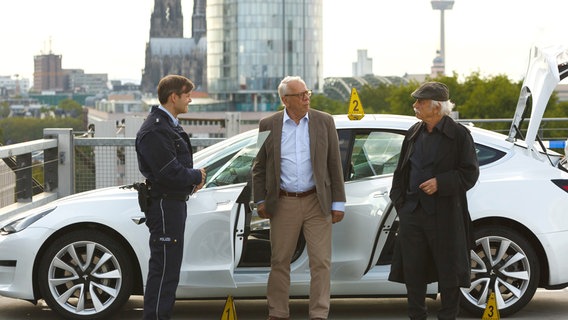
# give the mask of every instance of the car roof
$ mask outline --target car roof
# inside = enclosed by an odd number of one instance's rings
[[[337,129],[371,128],[380,128],[398,130],[406,130],[415,123],[419,121],[416,117],[403,115],[385,114],[366,114],[361,120],[350,120],[346,114],[340,115],[333,115]]]

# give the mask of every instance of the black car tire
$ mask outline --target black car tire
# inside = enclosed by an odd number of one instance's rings
[[[482,317],[489,299],[491,289],[495,294],[496,304],[501,317],[509,316],[519,311],[531,300],[535,293],[539,282],[540,270],[537,254],[532,245],[516,230],[503,226],[481,226],[475,230],[476,247],[471,251],[471,288],[462,289],[461,307],[473,315]]]
[[[41,295],[50,308],[67,319],[107,319],[120,308],[129,299],[133,284],[133,267],[126,250],[115,239],[100,231],[91,229],[87,230],[78,230],[63,234],[50,245],[41,258],[38,270],[38,283]]]

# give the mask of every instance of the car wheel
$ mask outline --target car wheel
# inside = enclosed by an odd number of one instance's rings
[[[49,246],[41,258],[38,271],[39,288],[43,298],[52,310],[69,319],[106,319],[127,301],[132,290],[133,282],[132,276],[133,272],[132,264],[125,249],[114,239],[100,231],[90,229],[64,233]]]
[[[495,300],[500,315],[504,317],[514,314],[525,306],[534,296],[539,280],[540,273],[538,259],[535,251],[528,241],[517,231],[501,226],[482,226],[475,231],[476,246],[471,252],[471,285],[469,289],[462,288],[461,307],[474,315],[481,316],[484,312],[491,292],[495,292]]]

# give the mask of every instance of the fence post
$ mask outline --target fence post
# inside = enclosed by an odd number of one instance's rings
[[[15,157],[16,165],[17,170],[14,170],[16,175],[16,187],[15,194],[16,202],[32,202],[32,160],[31,153],[26,153],[24,154],[18,155]]]
[[[44,138],[58,139],[58,149],[57,174],[58,198],[73,194],[74,192],[75,181],[74,176],[74,149],[72,129],[70,128],[44,128]]]

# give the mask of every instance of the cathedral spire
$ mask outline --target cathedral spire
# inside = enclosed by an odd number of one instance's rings
[[[194,3],[192,19],[192,37],[197,43],[200,38],[206,36],[206,0],[194,0]]]
[[[151,16],[150,34],[150,38],[183,38],[183,16],[181,6],[181,0],[155,0],[154,9]]]

